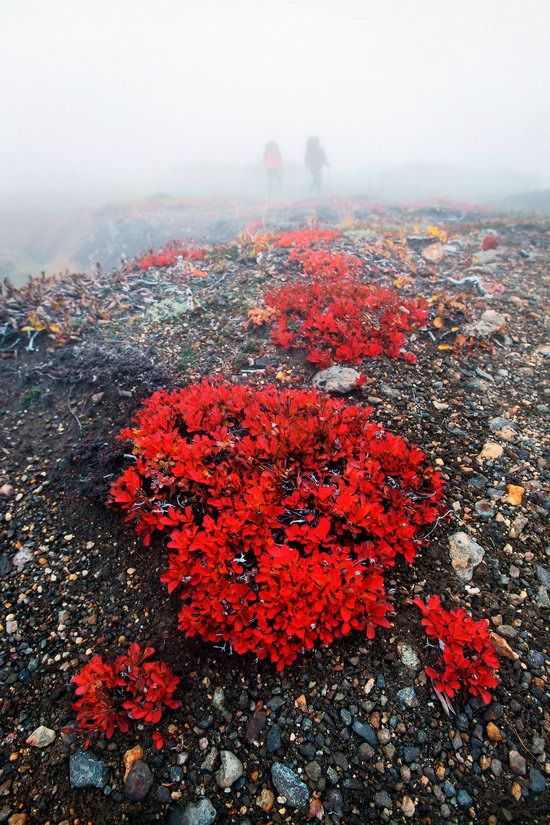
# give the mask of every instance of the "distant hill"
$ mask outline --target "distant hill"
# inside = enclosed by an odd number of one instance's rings
[[[497,204],[500,208],[509,209],[516,209],[528,211],[535,211],[550,214],[550,188],[540,190],[530,191],[517,194],[509,195],[499,200]]]

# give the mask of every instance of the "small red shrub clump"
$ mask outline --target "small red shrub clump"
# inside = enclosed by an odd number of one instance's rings
[[[494,235],[486,235],[483,240],[481,247],[483,251],[486,251],[498,248],[499,244],[498,238]]]
[[[102,732],[110,739],[116,729],[125,732],[129,730],[129,718],[155,724],[159,722],[165,708],[178,708],[180,703],[172,697],[180,681],[164,661],[147,661],[155,652],[153,648],[142,649],[136,644],[130,644],[127,654],[117,657],[114,662],[105,661],[98,654],[71,680],[77,685],[76,694],[80,698],[72,705],[77,714],[77,724],[83,729]]]
[[[355,257],[322,250],[304,252],[299,258],[308,280],[286,285],[267,294],[265,303],[278,313],[271,335],[273,342],[285,349],[298,348],[307,350],[307,360],[324,369],[334,363],[358,363],[366,357],[378,356],[384,353],[393,359],[401,356],[409,363],[414,363],[417,357],[404,350],[405,334],[423,325],[427,318],[427,307],[422,299],[405,299],[395,290],[361,282],[358,277],[362,262]]]
[[[442,488],[441,475],[425,464],[423,452],[369,420],[369,410],[311,392],[270,387],[258,389],[205,380],[181,390],[155,392],[135,418],[133,427],[123,430],[119,438],[131,441],[137,460],[112,486],[112,500],[128,512],[126,517],[148,544],[153,530],[170,532],[168,566],[162,577],[170,592],[178,590],[182,600],[178,626],[187,635],[230,644],[238,653],[253,651],[260,659],[269,658],[281,669],[293,661],[302,650],[361,629],[371,639],[377,626],[389,626],[382,572],[400,555],[412,562],[422,527],[437,519]]]
[[[151,252],[138,259],[135,264],[135,268],[145,271],[151,268],[159,268],[173,266],[177,263],[178,258],[180,257],[188,261],[203,260],[206,252],[202,249],[193,248],[179,242],[174,241],[167,244],[157,252]]]
[[[301,229],[282,232],[272,237],[270,242],[277,248],[292,248],[295,250],[304,250],[316,244],[325,244],[341,236],[341,233],[337,230],[331,230]]]
[[[436,669],[428,666],[425,670],[427,675],[434,680],[436,689],[451,698],[462,688],[475,696],[480,696],[486,704],[491,700],[489,689],[496,687],[499,681],[495,674],[500,669],[494,646],[489,636],[487,620],[476,621],[461,608],[447,611],[441,605],[439,596],[431,596],[426,605],[419,599],[414,600],[415,605],[420,609],[424,617],[422,621],[427,635],[432,638],[438,639],[442,652]]]

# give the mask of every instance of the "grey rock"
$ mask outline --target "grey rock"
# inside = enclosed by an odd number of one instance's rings
[[[488,337],[499,330],[504,326],[506,321],[505,317],[494,310],[486,310],[478,320],[464,327],[464,332],[467,336],[481,338]]]
[[[33,555],[31,551],[28,547],[23,547],[13,556],[12,561],[13,565],[17,568],[18,571],[21,571],[27,563],[33,559]]]
[[[147,764],[143,760],[139,760],[134,763],[125,782],[125,792],[128,798],[132,801],[141,801],[145,799],[149,792],[153,783],[153,776]]]
[[[355,718],[352,725],[352,730],[356,733],[373,747],[378,746],[378,741],[376,733],[373,727],[369,724],[364,722],[357,718]]]
[[[308,777],[314,782],[318,782],[321,777],[322,771],[321,767],[317,761],[313,760],[306,765],[305,770]]]
[[[296,773],[284,764],[277,762],[271,767],[271,775],[273,783],[279,795],[284,796],[290,806],[298,809],[305,808],[309,802],[310,796],[309,790]]]
[[[544,586],[547,590],[550,589],[550,571],[542,565],[538,564],[535,567],[536,576],[540,584]]]
[[[484,549],[473,539],[466,533],[461,531],[452,535],[449,540],[451,562],[458,578],[465,584],[471,581],[475,569],[481,562],[485,554]]]
[[[375,794],[374,800],[377,807],[383,809],[383,808],[392,809],[392,803],[391,799],[386,791],[380,791]]]
[[[398,700],[404,705],[412,708],[417,707],[419,703],[414,687],[410,686],[399,690],[397,694]]]
[[[212,772],[218,756],[218,752],[215,746],[211,747],[201,765],[201,770]]]
[[[167,825],[210,825],[215,822],[217,815],[216,811],[212,804],[208,798],[203,798],[197,803],[179,804],[170,813],[167,819]]]
[[[268,753],[273,753],[280,749],[282,744],[282,733],[280,728],[276,725],[268,730],[266,737],[266,746]]]
[[[458,791],[457,800],[459,807],[470,807],[473,803],[473,799],[466,790],[463,789]]]
[[[530,790],[534,793],[543,793],[546,789],[546,781],[544,777],[540,771],[535,768],[531,768],[529,772],[529,786]]]
[[[216,781],[219,787],[224,788],[230,788],[243,774],[243,765],[241,761],[232,751],[222,750],[220,753],[221,765],[216,774]]]
[[[53,730],[41,725],[33,731],[33,733],[27,738],[26,743],[37,748],[43,748],[48,746],[55,740],[56,734]]]
[[[513,772],[517,775],[525,776],[527,773],[527,767],[525,758],[517,751],[511,749],[508,754],[510,767]]]
[[[550,598],[547,589],[542,585],[540,585],[537,591],[536,600],[537,606],[543,609],[550,609]]]
[[[475,502],[475,512],[480,518],[488,520],[493,518],[495,514],[495,510],[490,501],[486,499],[481,499]]]
[[[405,643],[398,643],[398,652],[402,663],[411,670],[415,671],[420,668],[420,663],[418,655],[414,648]]]
[[[261,711],[255,711],[253,715],[249,721],[247,726],[246,737],[249,742],[257,741],[266,723],[267,719],[265,712]]]
[[[101,789],[107,784],[107,775],[108,773],[106,764],[95,756],[90,750],[85,751],[78,749],[75,753],[70,756],[69,764],[71,785],[76,788],[80,788],[95,787]]]
[[[320,390],[328,393],[339,394],[348,393],[357,388],[357,381],[360,379],[361,375],[358,371],[352,368],[337,366],[332,366],[317,373],[313,378],[313,386]]]

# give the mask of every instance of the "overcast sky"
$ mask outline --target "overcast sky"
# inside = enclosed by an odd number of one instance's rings
[[[343,169],[421,161],[459,165],[504,166],[541,174],[550,181],[550,0],[0,0],[0,180],[3,194],[78,187],[117,186],[130,180],[149,191],[187,164],[214,161],[242,164],[260,160],[265,140],[277,139],[286,158],[302,162],[305,137],[320,134],[333,168]]]

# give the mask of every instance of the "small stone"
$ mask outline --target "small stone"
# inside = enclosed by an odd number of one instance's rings
[[[392,803],[391,799],[386,791],[380,791],[375,794],[374,799],[375,803],[378,808],[385,809],[392,809]]]
[[[124,775],[124,782],[125,782],[134,764],[138,761],[142,760],[144,755],[142,746],[137,745],[132,748],[126,751],[123,757],[123,762],[125,770]]]
[[[506,501],[513,506],[520,506],[525,492],[525,488],[521,486],[509,484],[507,486],[507,490]]]
[[[267,719],[265,712],[261,711],[255,711],[253,715],[250,719],[247,726],[246,735],[247,740],[251,743],[256,742],[259,738],[260,734],[265,726]]]
[[[103,761],[99,759],[89,750],[85,751],[78,749],[70,757],[69,763],[70,769],[70,780],[72,787],[79,788],[95,787],[101,789],[107,784],[107,767]]]
[[[219,787],[224,788],[230,788],[243,774],[243,765],[241,761],[232,751],[222,750],[220,753],[221,765],[216,774],[216,781]]]
[[[546,789],[546,781],[544,777],[540,771],[535,768],[531,768],[529,772],[529,786],[530,790],[534,793],[543,793]]]
[[[542,565],[538,564],[535,567],[536,576],[540,584],[544,586],[547,590],[550,589],[550,571]]]
[[[457,802],[460,807],[468,807],[473,804],[473,800],[469,793],[465,789],[460,789],[457,795]]]
[[[375,730],[370,724],[363,722],[359,719],[355,718],[352,725],[352,729],[362,738],[369,743],[373,747],[377,747],[378,741]]]
[[[525,776],[527,773],[527,767],[525,758],[518,752],[514,750],[510,750],[508,755],[510,767],[513,772],[517,775]]]
[[[345,394],[350,392],[357,388],[361,375],[358,371],[352,368],[337,366],[335,365],[319,372],[313,377],[313,386],[322,391],[335,394]]]
[[[302,782],[297,774],[287,766],[279,762],[272,765],[271,771],[272,781],[279,794],[284,797],[290,806],[299,809],[307,807],[310,797],[310,792],[306,785]]]
[[[502,741],[502,735],[497,725],[490,721],[487,725],[487,735],[490,741],[494,742],[498,742]]]
[[[256,803],[258,807],[260,807],[263,812],[269,813],[273,807],[275,799],[274,795],[272,791],[264,787],[256,799]]]
[[[399,690],[397,693],[398,700],[404,705],[411,708],[417,707],[419,703],[418,699],[416,695],[415,689],[411,686]]]
[[[203,798],[197,803],[189,803],[185,805],[182,803],[172,810],[167,819],[167,825],[212,825],[215,821],[217,817],[217,812],[208,798]]]
[[[470,337],[483,338],[488,337],[501,330],[504,326],[506,321],[505,317],[494,310],[485,310],[478,320],[469,324],[464,327],[464,334]]]
[[[495,510],[490,501],[486,499],[481,499],[475,502],[475,511],[478,516],[483,519],[488,520],[493,518],[495,514]]]
[[[464,583],[470,582],[473,576],[474,568],[480,564],[485,554],[484,549],[465,532],[457,532],[451,536],[449,540],[450,548],[450,556],[453,568],[458,578]]]
[[[495,442],[491,441],[487,441],[478,457],[482,459],[495,460],[499,458],[503,455],[504,449],[501,445]]]
[[[408,796],[404,796],[401,802],[401,810],[405,817],[410,818],[414,817],[416,807],[414,801]]]
[[[49,746],[55,739],[56,735],[54,731],[44,726],[40,726],[35,729],[31,735],[27,738],[26,743],[37,748],[43,748]]]
[[[282,733],[280,727],[275,725],[268,730],[266,737],[266,748],[269,753],[274,753],[281,748],[282,744]]]
[[[420,663],[418,655],[414,648],[407,644],[400,642],[397,647],[400,659],[405,666],[411,670],[416,671],[420,668]]]
[[[148,765],[144,762],[140,760],[135,762],[130,771],[125,782],[125,793],[131,801],[139,802],[145,799],[151,789],[153,782],[153,776]]]

